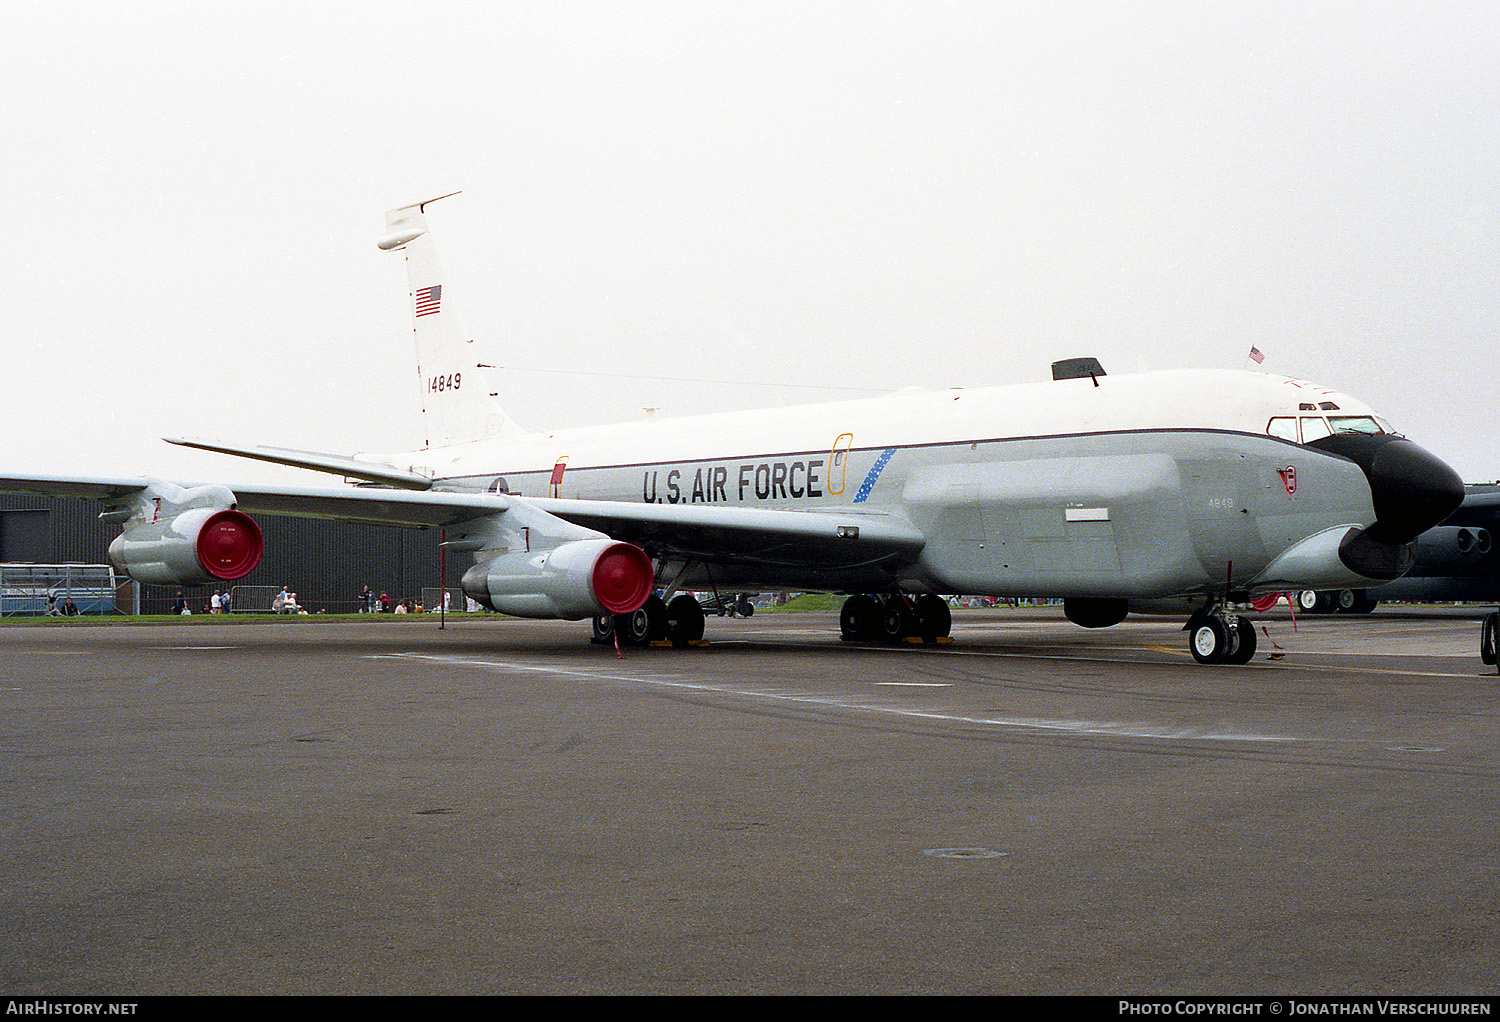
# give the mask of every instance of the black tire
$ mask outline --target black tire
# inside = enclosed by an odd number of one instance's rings
[[[736,609],[740,616],[747,618],[753,616],[755,609],[754,605],[747,601],[742,601],[736,605]]]
[[[903,643],[907,637],[916,634],[916,617],[906,606],[904,600],[893,598],[887,602],[880,615],[880,637],[885,642],[893,644]]]
[[[867,642],[876,641],[879,637],[880,604],[874,597],[864,594],[857,594],[845,600],[840,616],[841,637],[846,641],[857,642]]]
[[[1194,659],[1201,664],[1214,664],[1223,662],[1229,651],[1229,633],[1223,621],[1213,617],[1202,617],[1190,630],[1190,650]]]
[[[613,614],[596,614],[592,620],[592,633],[591,642],[599,644],[612,644],[614,637],[614,626],[615,618]]]
[[[951,611],[946,601],[934,594],[924,594],[917,597],[914,602],[919,634],[927,641],[949,636],[951,632]]]
[[[680,594],[666,605],[666,637],[678,648],[702,639],[704,632],[704,613],[701,606],[695,598],[686,594]]]
[[[615,627],[622,642],[634,646],[645,646],[666,636],[666,606],[659,596],[652,595],[640,608],[629,614],[615,616]]]
[[[1239,618],[1237,624],[1237,640],[1232,649],[1223,660],[1231,664],[1246,664],[1254,658],[1257,646],[1257,636],[1254,623],[1247,618]]]
[[[1487,665],[1496,665],[1500,657],[1500,612],[1491,612],[1483,618],[1481,633],[1481,661]]]
[[[1333,612],[1336,608],[1336,594],[1328,592],[1308,590],[1303,590],[1296,594],[1298,612],[1322,614]]]
[[[1335,609],[1341,613],[1351,613],[1356,612],[1358,601],[1355,591],[1346,589],[1337,591],[1335,595]]]

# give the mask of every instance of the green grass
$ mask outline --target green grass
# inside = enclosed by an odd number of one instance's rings
[[[763,609],[757,609],[757,613],[826,612],[840,610],[846,597],[827,594],[804,593],[793,598],[784,605],[767,607]]]
[[[402,615],[386,614],[326,614],[286,615],[266,613],[244,613],[225,615],[200,614],[188,615],[167,614],[151,615],[81,615],[74,617],[36,616],[7,616],[0,619],[0,626],[89,627],[124,625],[148,625],[181,627],[232,626],[248,624],[330,622],[415,621],[434,619],[440,615],[426,613]],[[485,615],[449,613],[449,617],[479,617]]]

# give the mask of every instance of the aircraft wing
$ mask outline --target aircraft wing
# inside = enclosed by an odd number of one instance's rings
[[[366,458],[347,457],[323,453],[264,446],[233,445],[218,441],[182,438],[165,438],[168,442],[176,445],[316,471],[334,473],[383,485],[406,489],[425,490],[433,486],[431,475],[371,461]]]
[[[505,509],[504,499],[482,494],[438,493],[370,487],[298,488],[247,485],[231,487],[238,509],[250,513],[309,517],[405,527],[441,527]],[[0,492],[25,493],[93,499],[107,505],[119,504],[146,490],[154,480],[142,477],[90,478],[84,477],[0,477]]]
[[[97,500],[107,500],[129,496],[144,489],[148,481],[142,478],[30,477],[0,477],[0,492],[27,493],[61,497],[78,497]]]
[[[701,504],[657,504],[553,498],[518,498],[552,515],[655,551],[709,562],[778,563],[791,561],[848,567],[878,561],[915,562],[927,539],[904,516],[869,508],[814,511],[790,511]]]
[[[230,487],[238,510],[248,513],[308,517],[402,527],[449,528],[522,506],[647,548],[660,554],[695,558],[710,563],[761,563],[796,562],[843,566],[889,561],[914,562],[926,539],[905,517],[873,509],[793,511],[696,504],[657,504],[370,487],[293,488],[244,485]],[[0,491],[89,498],[107,505],[121,505],[153,483],[145,478],[0,477]]]
[[[239,509],[252,514],[292,515],[411,527],[455,527],[469,521],[523,506],[662,554],[690,557],[712,563],[726,561],[768,563],[785,561],[846,566],[893,559],[909,563],[919,555],[926,538],[903,518],[879,511],[795,511],[686,504],[652,504],[618,501],[525,497],[500,494],[398,490],[381,488],[267,489],[235,488]]]

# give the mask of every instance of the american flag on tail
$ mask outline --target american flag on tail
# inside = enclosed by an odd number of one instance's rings
[[[415,291],[414,295],[415,301],[415,315],[419,317],[440,312],[441,285],[435,285]]]

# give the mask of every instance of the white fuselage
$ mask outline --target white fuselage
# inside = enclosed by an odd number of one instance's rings
[[[600,490],[598,471],[626,466],[654,469],[759,461],[789,455],[833,456],[840,449],[854,452],[1021,439],[1151,431],[1224,431],[1264,436],[1271,417],[1298,415],[1298,404],[1331,400],[1348,413],[1374,415],[1364,403],[1314,384],[1256,373],[1224,370],[1192,370],[1045,382],[970,390],[912,391],[870,399],[535,432],[438,447],[401,456],[400,460],[424,467],[439,481],[477,489],[504,475],[511,492],[529,495],[631,500],[670,499],[665,491],[644,498],[638,484]],[[834,483],[815,487],[822,494],[794,496],[778,487],[775,496],[762,496],[751,485],[740,491],[737,471],[731,485],[696,496],[690,486],[679,497],[687,503],[704,499],[767,507],[809,500],[827,506],[851,503],[856,494]],[[558,463],[566,464],[559,492],[551,492],[551,476]]]
[[[715,569],[720,583],[744,586],[851,590],[895,582],[952,592],[1145,598],[1249,585],[1287,548],[1327,529],[1373,522],[1370,493],[1360,470],[1345,460],[1267,434],[1269,422],[1332,403],[1340,414],[1374,417],[1365,404],[1313,384],[1251,372],[1200,370],[1066,380],[975,390],[908,392],[868,400],[531,433],[435,448],[405,456],[448,489],[505,492],[529,497],[884,513],[908,521],[927,538],[921,558],[909,564],[841,569],[789,562],[744,563]],[[1349,574],[1329,569],[1345,585]]]

